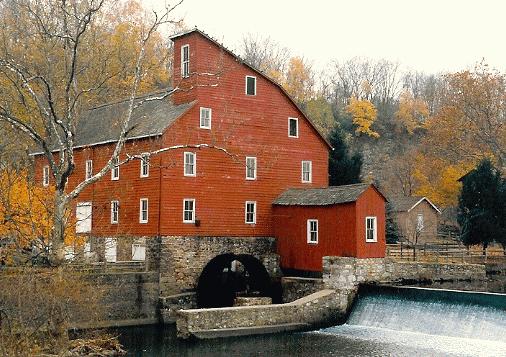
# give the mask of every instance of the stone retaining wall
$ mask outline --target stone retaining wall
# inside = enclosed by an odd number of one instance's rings
[[[355,289],[360,283],[392,283],[406,281],[436,281],[441,280],[445,281],[454,280],[484,280],[486,276],[485,266],[472,264],[445,264],[414,262],[396,262],[392,260],[384,258],[375,258],[361,259],[346,257],[323,257],[323,280],[326,288],[337,289]]]
[[[103,293],[101,310],[104,311],[104,315],[99,319],[98,325],[103,326],[126,325],[137,324],[141,321],[149,321],[154,324],[158,319],[157,309],[159,296],[158,293],[158,274],[146,272],[136,273],[112,273],[90,274],[85,277],[91,280]],[[77,325],[82,325],[84,322],[76,322]]]
[[[323,279],[319,278],[311,278],[289,277],[281,277],[282,293],[282,301],[285,303],[294,301],[303,297],[324,289]]]
[[[161,238],[160,251],[160,296],[172,295],[195,289],[200,275],[210,260],[219,255],[228,253],[239,254],[249,254],[260,260],[272,277],[280,276],[279,257],[276,253],[275,239],[271,237],[206,237],[170,236]]]
[[[188,338],[199,332],[217,329],[242,329],[247,328],[273,326],[287,324],[304,323],[312,327],[335,324],[343,317],[348,305],[348,296],[340,294],[333,290],[323,290],[292,302],[284,304],[256,306],[247,306],[224,308],[181,310],[177,313],[177,323],[178,337]]]

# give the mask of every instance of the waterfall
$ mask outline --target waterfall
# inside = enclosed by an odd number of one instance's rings
[[[506,295],[498,294],[476,293],[413,288],[385,288],[385,290],[378,289],[364,293],[360,293],[348,320],[347,324],[353,326],[373,327],[406,332],[417,332],[426,334],[497,341],[506,341]]]

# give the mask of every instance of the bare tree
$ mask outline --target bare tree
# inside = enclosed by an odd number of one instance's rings
[[[287,66],[290,56],[290,51],[285,47],[283,47],[278,43],[274,41],[269,37],[262,38],[250,34],[244,37],[243,36],[242,47],[243,59],[249,64],[271,76],[276,73],[285,73]]]
[[[53,250],[52,261],[56,263],[63,261],[64,252],[63,248],[65,231],[69,221],[69,211],[71,203],[87,186],[99,180],[113,168],[128,135],[132,113],[139,104],[135,99],[145,72],[144,61],[147,47],[160,24],[172,23],[172,11],[181,4],[182,0],[166,7],[162,13],[153,12],[147,25],[141,27],[137,42],[137,51],[132,73],[124,77],[131,78],[128,110],[121,121],[121,130],[111,156],[104,167],[91,177],[81,182],[73,190],[68,190],[68,180],[74,169],[74,145],[77,123],[82,113],[96,101],[108,83],[122,74],[126,67],[116,71],[108,67],[109,58],[102,56],[89,46],[100,45],[100,34],[95,31],[107,6],[115,6],[115,2],[104,0],[74,0],[64,1],[42,0],[14,0],[1,4],[0,61],[0,80],[4,88],[0,101],[0,120],[10,124],[15,130],[31,140],[48,161],[54,184],[54,205],[51,238]],[[150,100],[162,99],[171,94],[168,92]]]

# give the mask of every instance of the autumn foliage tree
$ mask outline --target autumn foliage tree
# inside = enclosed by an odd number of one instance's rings
[[[429,108],[426,102],[419,98],[414,97],[408,90],[404,90],[400,96],[399,101],[398,109],[395,115],[401,127],[405,129],[409,134],[413,134],[415,130],[422,127],[429,117]]]
[[[445,76],[445,90],[442,95],[441,108],[427,123],[428,135],[428,143],[439,156],[454,162],[469,161],[476,162],[486,157],[492,157],[503,168],[506,163],[506,76],[500,72],[490,69],[485,63],[481,63],[472,71],[467,70]]]
[[[147,15],[136,1],[116,2],[108,0],[74,0],[61,2],[53,0],[14,0],[0,3],[0,85],[0,120],[10,125],[19,137],[28,142],[47,159],[53,183],[51,239],[54,262],[63,260],[65,233],[69,225],[70,209],[73,201],[85,187],[99,180],[113,167],[113,162],[122,150],[129,126],[129,119],[134,109],[134,98],[140,93],[166,86],[168,78],[167,50],[161,35],[157,31],[160,25],[171,22],[169,14],[181,1],[160,14],[154,13]],[[130,96],[129,108],[123,119],[116,146],[108,162],[92,177],[80,183],[73,190],[68,190],[68,179],[74,170],[74,142],[77,124],[84,111],[104,101],[120,97],[124,98],[126,93]]]
[[[373,138],[378,138],[380,135],[375,131],[371,127],[374,123],[377,117],[377,111],[374,105],[370,101],[357,99],[356,97],[351,97],[349,103],[346,107],[346,111],[351,115],[353,124],[355,125],[355,133],[359,135],[363,134]]]

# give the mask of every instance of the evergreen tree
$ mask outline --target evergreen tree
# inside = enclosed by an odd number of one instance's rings
[[[329,161],[329,180],[330,186],[336,186],[357,183],[361,182],[360,177],[362,162],[362,154],[357,153],[350,155],[348,146],[345,140],[344,133],[340,126],[336,126],[330,134],[329,140],[334,149],[330,152]]]
[[[483,244],[484,251],[493,240],[500,242],[505,232],[505,223],[504,219],[506,200],[505,184],[501,177],[499,171],[495,168],[489,159],[481,160],[479,166],[461,179],[463,184],[459,200],[459,210],[457,219],[461,227],[461,239],[466,246]]]

